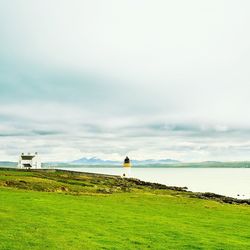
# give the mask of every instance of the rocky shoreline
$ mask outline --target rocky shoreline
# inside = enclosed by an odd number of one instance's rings
[[[122,178],[121,176],[115,175],[100,174],[98,173],[80,172],[67,170],[57,169],[37,169],[27,170],[11,168],[0,168],[0,170],[9,171],[22,171],[33,172],[44,173],[42,172],[51,173],[55,172],[58,173],[64,173],[69,175],[75,178],[82,175],[89,176],[93,178],[101,179],[106,180],[111,180],[115,181],[114,188],[118,188],[126,192],[129,192],[131,188],[136,187],[144,187],[149,188],[155,190],[172,190],[178,192],[184,192],[188,197],[193,198],[197,198],[201,199],[212,200],[224,203],[233,204],[239,204],[250,205],[250,199],[239,199],[231,197],[221,195],[209,192],[197,192],[187,191],[188,187],[167,186],[163,184],[149,182],[143,181],[139,179],[133,178]],[[111,193],[113,191],[107,190],[103,193]]]
[[[165,189],[169,190],[185,192],[189,194],[190,197],[195,198],[219,201],[220,202],[232,204],[241,204],[250,205],[250,199],[239,199],[231,197],[221,195],[209,192],[196,192],[188,191],[188,188],[186,187],[169,186],[162,184],[143,181],[139,179],[131,178],[126,178],[126,179],[135,184],[140,186],[145,186],[149,187],[153,189]],[[117,178],[121,178],[120,176],[103,174],[89,173],[84,172],[85,175],[86,174],[97,176],[110,177]],[[55,169],[57,171],[61,171],[68,172],[76,174],[82,174],[83,172],[79,172],[67,170]]]
[[[185,192],[189,194],[190,197],[195,198],[219,201],[220,202],[232,204],[241,204],[250,205],[250,199],[239,199],[231,197],[221,195],[209,192],[203,192],[205,193],[199,192],[194,192],[186,190],[188,189],[187,187],[167,186],[163,184],[148,182],[133,178],[126,178],[126,179],[135,184],[140,186],[145,186],[149,187],[153,189],[165,189],[169,190]],[[110,177],[117,178],[121,178],[120,176],[103,174],[89,173],[84,172],[85,175],[86,174],[97,176]],[[74,174],[82,174],[83,172],[79,172],[71,171],[67,170],[55,169],[57,171],[72,172],[70,173],[74,172]]]
[[[165,189],[177,191],[186,192],[188,193],[190,197],[204,199],[208,199],[217,201],[225,203],[234,204],[241,204],[250,205],[250,199],[239,199],[231,197],[221,195],[209,192],[194,192],[186,190],[189,188],[185,187],[168,186],[161,184],[148,182],[142,181],[138,179],[130,179],[131,181],[136,182],[137,185],[141,185],[150,187],[154,189]]]

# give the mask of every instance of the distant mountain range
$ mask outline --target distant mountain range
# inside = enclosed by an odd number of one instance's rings
[[[70,163],[70,164],[77,165],[119,165],[123,162],[118,161],[106,160],[100,159],[96,157],[88,158],[85,157],[71,162]],[[160,164],[167,164],[180,163],[179,161],[170,159],[162,159],[158,160],[152,159],[148,159],[146,160],[133,160],[131,161],[133,165],[141,165]]]
[[[141,168],[250,168],[250,161],[221,162],[217,161],[210,161],[187,163],[171,159],[162,159],[158,160],[152,159],[146,160],[132,160],[132,164],[136,169],[136,167]],[[85,157],[80,159],[69,162],[46,162],[42,163],[42,168],[69,168],[92,167],[99,166],[105,168],[111,167],[121,167],[123,161],[116,161],[106,160],[100,159],[96,157],[88,158]],[[17,167],[17,162],[4,161],[0,161],[0,167],[6,167],[13,168]]]
[[[69,162],[45,162],[44,161],[43,166],[48,166],[55,165],[53,166],[70,165],[84,165],[88,166],[95,165],[101,165],[106,166],[110,165],[115,166],[119,166],[124,162],[120,161],[105,160],[95,157],[88,158],[84,157],[83,158]],[[179,161],[171,159],[162,159],[158,160],[152,159],[148,159],[146,160],[131,160],[132,164],[132,165],[136,166],[141,165],[150,165],[157,164],[157,165],[181,163]],[[0,161],[0,166],[11,167],[16,167],[17,163],[17,162],[4,161]]]

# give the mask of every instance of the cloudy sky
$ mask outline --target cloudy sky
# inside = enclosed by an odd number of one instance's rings
[[[250,160],[250,31],[250,1],[214,0],[207,1],[195,0],[157,1],[145,0],[106,0],[76,0],[72,1],[60,0],[45,0],[41,1],[25,0],[0,0],[0,160],[16,160],[20,152],[30,152],[39,151],[44,161],[73,160],[78,158],[95,156],[105,159],[121,160],[127,154],[133,159],[158,158],[170,158],[183,161],[228,160]]]

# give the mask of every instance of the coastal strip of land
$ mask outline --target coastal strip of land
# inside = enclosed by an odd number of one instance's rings
[[[187,191],[185,187],[171,187],[160,184],[147,182],[131,178],[122,178],[118,176],[86,173],[52,169],[48,170],[23,170],[3,167],[0,171],[0,219],[2,227],[0,231],[0,249],[144,249],[148,248],[161,249],[250,249],[250,241],[249,230],[250,200],[241,200],[210,193],[196,193]]]

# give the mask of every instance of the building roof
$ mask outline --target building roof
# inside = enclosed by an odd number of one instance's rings
[[[124,163],[130,163],[130,160],[127,155],[124,161]]]
[[[31,164],[24,164],[22,165],[26,168],[31,168],[32,167]]]
[[[36,156],[34,155],[21,155],[21,159],[24,160],[31,160]]]

